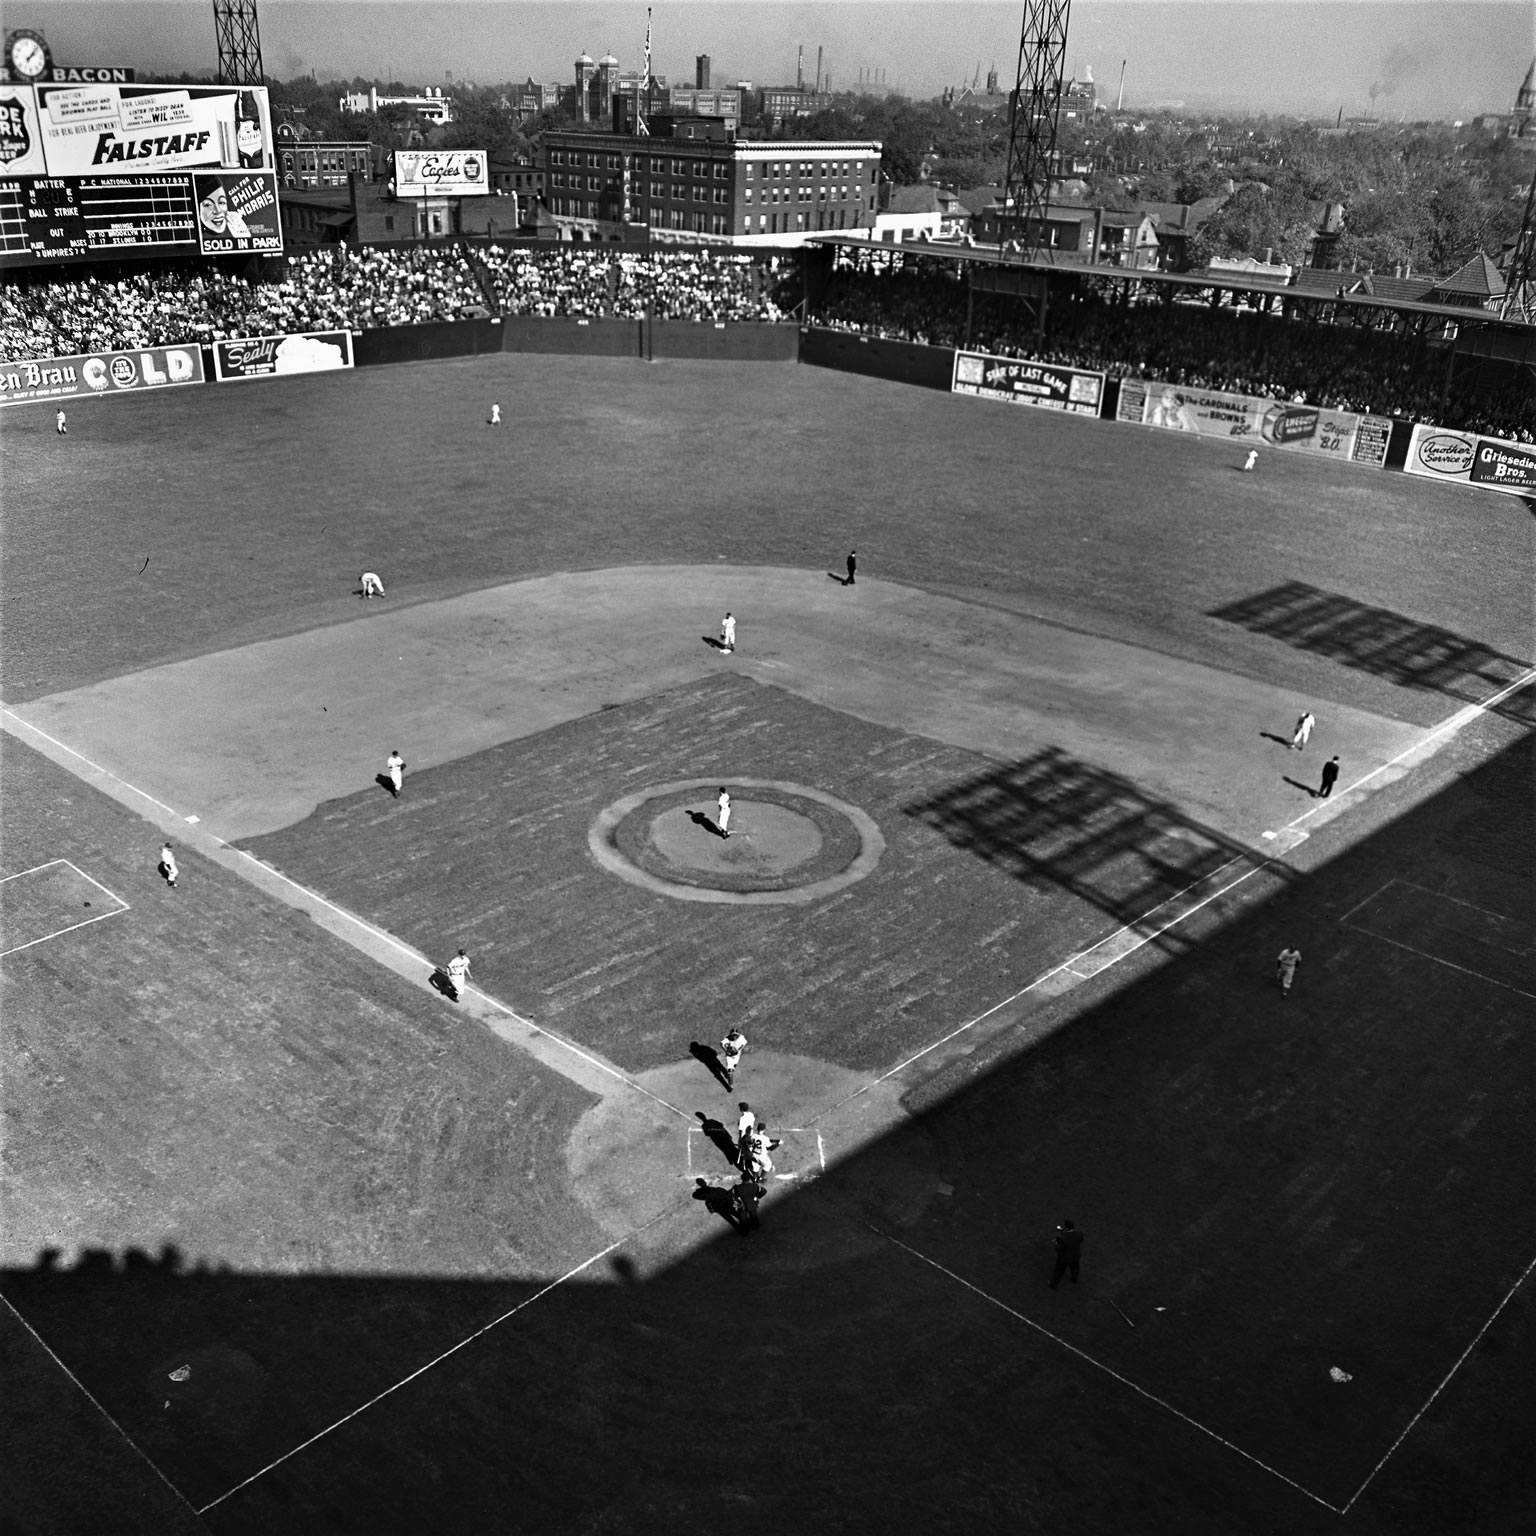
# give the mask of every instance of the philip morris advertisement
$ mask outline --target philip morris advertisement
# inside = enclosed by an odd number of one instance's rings
[[[205,382],[199,346],[144,348],[129,352],[108,352],[32,361],[0,360],[0,406],[40,400],[63,400],[72,397],[110,395],[128,391]]]
[[[1246,446],[1263,445],[1348,460],[1380,468],[1384,464],[1391,423],[1389,418],[1366,416],[1309,405],[1147,380],[1125,379],[1121,384],[1116,418],[1163,429],[1240,441]]]
[[[955,355],[952,392],[1093,416],[1098,416],[1104,389],[1104,374],[1024,360],[1002,358],[958,350]]]
[[[215,376],[220,382],[349,368],[353,366],[350,332],[332,331],[252,338],[216,342],[214,348]]]
[[[1414,426],[1405,466],[1406,472],[1431,479],[1463,483],[1519,495],[1536,495],[1536,446],[1428,425]]]
[[[431,151],[419,150],[396,150],[394,154],[396,196],[404,197],[485,195],[489,189],[487,152],[474,150]]]
[[[41,85],[34,88],[47,174],[54,176],[181,170],[205,167],[268,171],[276,169],[266,88],[225,86]]]
[[[281,253],[282,247],[279,206],[275,173],[219,172],[192,176],[193,192],[197,207],[197,232],[200,251],[205,254],[245,253],[250,251]]]

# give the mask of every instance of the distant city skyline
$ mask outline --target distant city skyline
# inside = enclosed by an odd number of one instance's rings
[[[1077,76],[1089,68],[1111,102],[1126,59],[1126,106],[1146,109],[1175,101],[1199,111],[1376,114],[1385,117],[1460,119],[1507,109],[1536,50],[1536,4],[1531,0],[1075,0],[1069,33],[1067,69]],[[695,55],[708,53],[716,86],[747,77],[757,86],[793,84],[799,46],[804,45],[807,84],[814,81],[818,47],[834,90],[857,90],[861,74],[922,100],[996,69],[1006,91],[1015,71],[1023,0],[840,0],[831,4],[755,3],[751,0],[658,0],[653,6],[653,69],[675,82],[692,81]],[[626,69],[640,65],[646,20],[645,0],[550,0],[496,4],[467,0],[257,0],[265,69],[273,77],[392,78],[416,85],[523,80],[568,81],[577,54],[614,52]],[[4,25],[39,27],[61,63],[128,63],[147,73],[213,71],[216,51],[211,0],[18,0],[5,6]]]

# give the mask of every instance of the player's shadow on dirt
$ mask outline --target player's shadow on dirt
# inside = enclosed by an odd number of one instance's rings
[[[1283,782],[1304,792],[1313,798],[1317,797],[1318,791],[1312,786],[1304,783],[1288,776],[1283,776]]]
[[[700,638],[705,644],[723,653],[727,653],[727,648],[722,641],[715,637],[710,635],[704,635]]]
[[[690,1054],[704,1065],[722,1086],[730,1089],[731,1085],[726,1075],[718,1053],[714,1048],[696,1041],[690,1043]]]
[[[428,985],[450,1001],[457,1001],[451,992],[449,979],[442,967],[435,967],[430,975]]]
[[[394,790],[392,781],[388,774],[381,772],[375,776],[375,783],[393,797],[397,797]]]
[[[845,587],[854,584],[853,580],[841,574],[830,571],[826,573],[830,579]]]
[[[693,823],[719,837],[723,838],[725,834],[716,822],[702,812],[696,810],[692,810],[687,813]]]
[[[1398,686],[1440,693],[1470,703],[1482,703],[1527,671],[1529,663],[1447,630],[1299,582],[1287,582],[1208,612],[1207,616],[1229,622],[1384,679]],[[1536,691],[1523,689],[1493,706],[1490,712],[1527,724],[1536,724]]]
[[[1265,739],[1290,749],[1291,744],[1290,738],[1267,731],[1260,731],[1261,739]]]
[[[692,1193],[692,1199],[702,1202],[711,1213],[718,1216],[735,1230],[741,1230],[735,1197],[728,1189],[718,1186],[710,1185],[705,1178],[700,1177],[695,1180],[696,1187]]]
[[[712,1118],[700,1111],[695,1114],[701,1125],[701,1129],[709,1140],[720,1152],[730,1166],[735,1167],[738,1161],[738,1147],[728,1128],[720,1121]]]
[[[904,813],[938,830],[955,846],[972,852],[1035,889],[1064,888],[1128,925],[1139,927],[1145,917],[1150,942],[1178,951],[1194,941],[1166,923],[1156,909],[1170,898],[1242,859],[1253,857],[1249,849],[1185,815],[1169,802],[1151,797],[1130,780],[1052,748],[959,783],[930,798],[903,806]]]

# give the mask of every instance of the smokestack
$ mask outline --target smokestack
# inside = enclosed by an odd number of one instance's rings
[[[799,47],[797,62],[797,90],[803,90],[803,72],[804,54],[803,43]]]
[[[709,89],[711,84],[711,57],[707,54],[696,55],[696,89],[705,90]]]
[[[816,92],[819,94],[821,90],[823,50],[821,45],[818,45],[816,76]]]
[[[1126,67],[1127,61],[1123,59],[1118,92],[1116,109],[1117,113],[1123,108],[1123,96]]]

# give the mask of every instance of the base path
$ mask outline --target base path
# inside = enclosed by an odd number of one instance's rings
[[[1250,844],[1306,807],[1322,761],[1335,750],[1345,755],[1346,781],[1390,761],[1422,738],[1423,729],[1227,673],[955,599],[866,578],[850,589],[819,571],[710,566],[628,568],[556,575],[404,608],[370,603],[355,621],[197,658],[28,702],[14,713],[232,842],[298,822],[322,802],[366,787],[397,747],[413,770],[442,763],[728,668],[858,717],[1013,762],[1047,746],[1126,777],[1224,835]],[[1289,753],[1281,742],[1304,707],[1318,715],[1319,728],[1307,753]],[[738,649],[726,655],[713,643],[727,608],[738,614]]]

